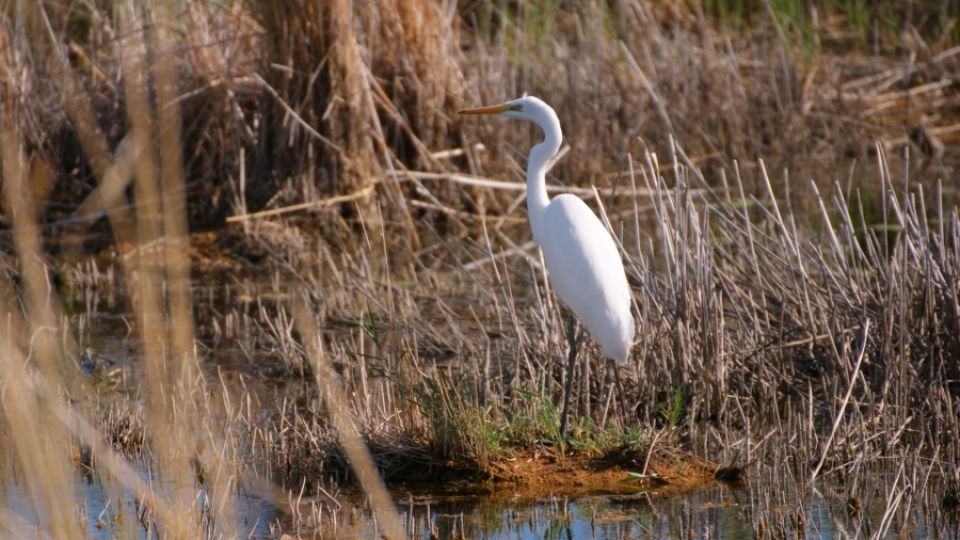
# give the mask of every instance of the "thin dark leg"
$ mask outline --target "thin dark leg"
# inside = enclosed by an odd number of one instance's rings
[[[619,396],[620,404],[622,428],[625,429],[627,426],[627,406],[624,389],[619,374],[619,366],[614,360],[609,360],[612,369],[614,374],[615,384],[616,384]]]
[[[571,317],[568,328],[567,337],[569,345],[568,360],[565,385],[563,406],[561,416],[560,437],[565,439],[566,435],[570,400],[572,388],[572,381],[574,368],[577,352],[577,322],[575,318]]]

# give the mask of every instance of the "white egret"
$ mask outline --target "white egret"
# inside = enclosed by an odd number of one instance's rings
[[[631,313],[631,296],[621,257],[615,242],[605,227],[583,200],[573,194],[562,194],[550,199],[546,190],[545,177],[548,162],[559,150],[562,138],[560,123],[555,111],[538,97],[526,96],[499,105],[463,110],[460,115],[498,114],[531,122],[542,128],[544,140],[532,148],[528,159],[526,184],[528,216],[534,240],[541,248],[550,278],[557,296],[574,314],[599,344],[604,356],[622,363],[627,360],[635,335],[634,319]],[[565,435],[576,349],[575,321],[571,321],[568,337],[570,344],[560,434]]]

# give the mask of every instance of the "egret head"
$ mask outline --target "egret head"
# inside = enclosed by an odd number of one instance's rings
[[[459,113],[464,115],[501,114],[506,117],[525,120],[536,123],[542,126],[547,121],[556,119],[556,114],[552,108],[536,96],[524,96],[498,105],[462,110]]]
[[[545,135],[544,143],[536,146],[531,151],[531,160],[537,153],[544,164],[558,151],[562,137],[562,132],[559,120],[554,110],[548,105],[537,97],[524,95],[525,96],[498,105],[462,110],[459,114],[474,115],[486,114],[490,116],[494,114],[529,121],[540,127]]]

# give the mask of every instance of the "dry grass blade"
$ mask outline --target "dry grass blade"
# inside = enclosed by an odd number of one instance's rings
[[[860,370],[866,350],[869,334],[870,321],[868,319],[863,325],[860,335],[860,349],[852,372],[849,377],[849,384],[839,410],[838,410],[829,435],[821,451],[819,460],[811,473],[810,480],[811,484],[815,481],[826,459],[832,444],[838,428],[843,418],[855,386],[858,381]]]
[[[304,296],[298,296],[293,305],[294,315],[298,329],[305,342],[310,362],[329,414],[361,487],[370,499],[374,514],[381,529],[381,534],[388,539],[400,539],[406,537],[404,530],[391,498],[385,487],[367,448],[360,435],[357,427],[351,418],[348,400],[339,383],[336,373],[330,368],[322,347],[322,341],[312,314],[304,301]]]
[[[57,338],[58,328],[47,280],[47,269],[40,246],[40,239],[31,204],[27,201],[22,143],[15,116],[21,109],[14,100],[26,98],[4,93],[1,112],[0,153],[2,164],[4,204],[15,224],[14,239],[24,279],[26,320],[22,319],[11,287],[6,283],[0,291],[0,312],[4,321],[0,330],[0,380],[3,412],[9,432],[5,437],[14,450],[24,471],[34,507],[51,537],[68,539],[81,538],[78,522],[73,512],[71,467],[62,449],[67,447],[66,433],[61,427],[45,421],[48,401],[54,397],[37,391],[29,365],[38,366],[43,373],[62,384],[68,383],[63,376],[70,376],[69,367],[61,363],[65,356]],[[29,347],[27,356],[22,353],[21,347]]]
[[[366,198],[370,196],[374,191],[374,186],[370,185],[350,194],[326,198],[321,200],[298,204],[251,213],[231,216],[226,219],[227,223],[232,223],[277,216],[300,211],[331,206]]]

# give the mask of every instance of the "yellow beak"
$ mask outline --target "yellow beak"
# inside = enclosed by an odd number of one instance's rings
[[[498,114],[506,112],[512,109],[506,104],[467,109],[459,111],[459,114],[468,115],[483,115]]]

